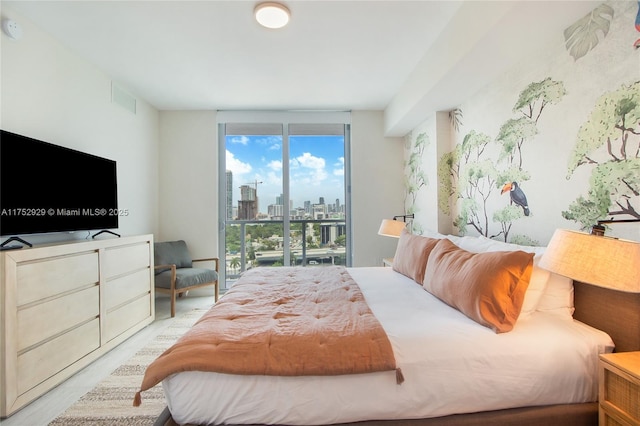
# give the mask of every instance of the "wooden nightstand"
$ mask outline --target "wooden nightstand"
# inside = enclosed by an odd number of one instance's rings
[[[640,425],[640,351],[634,352],[624,352],[600,355],[599,370],[599,426],[627,426]]]
[[[393,265],[393,258],[383,258],[383,266],[388,267],[392,267]]]

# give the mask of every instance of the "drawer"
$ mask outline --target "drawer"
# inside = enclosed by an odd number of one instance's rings
[[[616,411],[620,413],[630,421],[636,424],[640,424],[640,383],[636,380],[631,379],[625,374],[605,368],[603,370],[604,381],[603,385],[605,390],[600,402],[607,410]]]
[[[115,307],[150,292],[151,286],[150,269],[146,268],[117,278],[109,281],[105,284],[105,299],[107,312],[112,310]]]
[[[99,265],[97,252],[86,252],[81,254],[51,258],[27,263],[20,263],[17,267],[17,305],[21,306],[84,286],[99,282]]]
[[[151,295],[148,294],[135,300],[112,311],[107,313],[105,324],[105,340],[108,341],[116,337],[137,324],[150,317],[151,313]]]
[[[20,351],[84,322],[92,318],[97,318],[99,314],[99,286],[95,286],[42,303],[18,311],[17,331],[18,343],[18,350]]]
[[[149,243],[143,243],[134,245],[105,249],[104,260],[105,276],[107,280],[117,276],[141,269],[146,268],[150,266],[150,248]]]
[[[606,412],[602,412],[600,415],[600,419],[599,426],[637,426],[637,422],[635,425],[631,423],[629,423],[623,420],[617,420]]]
[[[17,365],[17,391],[20,395],[82,358],[100,346],[100,336],[99,319],[93,320],[33,349],[18,356]]]

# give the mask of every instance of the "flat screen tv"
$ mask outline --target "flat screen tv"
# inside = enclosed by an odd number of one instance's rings
[[[115,161],[6,131],[0,129],[0,235],[5,236],[59,232],[102,230],[114,229],[118,227],[117,182],[116,165]]]

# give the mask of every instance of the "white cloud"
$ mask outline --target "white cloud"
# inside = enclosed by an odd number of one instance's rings
[[[259,145],[267,145],[269,150],[276,150],[281,148],[282,140],[282,136],[266,136],[262,137],[254,138],[254,142]]]
[[[325,166],[325,160],[322,158],[314,156],[307,152],[302,155],[295,158],[301,166],[304,167],[314,169],[323,169]]]
[[[339,159],[338,157],[338,162],[334,163],[334,167],[333,174],[335,176],[344,176],[344,157],[340,157]]]
[[[314,156],[309,153],[305,153],[302,155],[297,157],[291,161],[291,178],[292,182],[302,185],[318,185],[326,179],[328,175],[325,169],[326,162],[324,158]]]
[[[243,162],[235,158],[233,154],[227,150],[226,153],[226,169],[233,172],[234,177],[238,177],[243,174],[250,173],[252,169],[251,165],[247,163],[243,163]]]
[[[267,173],[267,182],[268,184],[277,186],[278,187],[281,193],[282,183],[282,174],[278,173],[272,171]]]
[[[247,145],[249,141],[249,138],[246,136],[234,136],[229,139],[230,142],[234,144],[238,144]]]
[[[268,168],[269,168],[275,171],[281,171],[282,169],[282,162],[278,160],[274,160],[268,163]]]

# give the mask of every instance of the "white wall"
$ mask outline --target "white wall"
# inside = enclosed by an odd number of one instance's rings
[[[160,172],[160,228],[156,240],[163,241],[182,239],[187,242],[191,255],[195,258],[214,257],[218,256],[218,158],[216,116],[215,111],[163,111],[161,115]]]
[[[351,190],[354,250],[353,266],[381,266],[383,257],[393,257],[398,240],[394,238],[379,236],[377,232],[383,219],[390,219],[395,215],[404,214],[403,165],[403,138],[384,137],[384,116],[382,111],[352,111],[351,171],[352,191]]]
[[[5,130],[108,158],[117,161],[119,208],[128,210],[128,216],[120,216],[118,233],[129,235],[155,232],[158,224],[157,208],[158,202],[158,159],[159,113],[141,99],[137,99],[137,112],[134,114],[111,102],[111,78],[61,45],[26,19],[4,6],[1,16],[19,21],[25,35],[19,40],[11,40],[3,32],[1,36],[0,99],[0,127]],[[28,241],[35,244],[47,242],[87,238],[87,232],[23,236]],[[37,170],[30,171],[26,162],[24,175],[15,179],[26,179],[31,172],[39,180],[47,177],[37,175]]]

